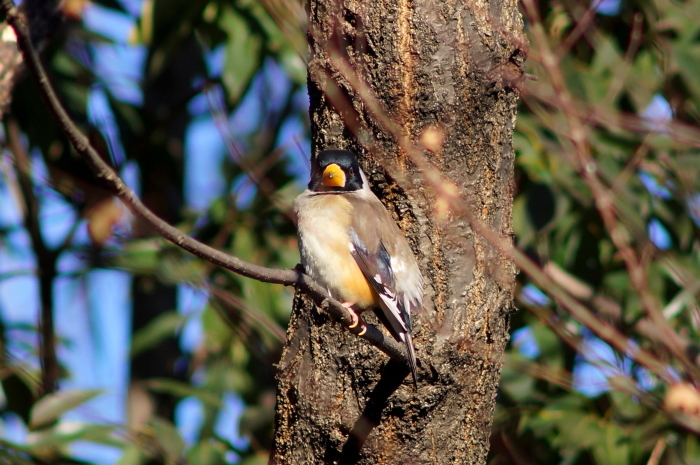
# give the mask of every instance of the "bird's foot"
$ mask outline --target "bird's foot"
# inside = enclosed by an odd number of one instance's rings
[[[341,304],[349,313],[352,321],[350,325],[349,326],[350,330],[356,328],[361,321],[361,319],[359,315],[352,308],[352,306],[356,303],[354,302],[342,302]]]
[[[352,302],[343,302],[342,305],[344,307],[348,310],[352,321],[348,328],[353,330],[359,326],[361,329],[359,333],[356,333],[360,336],[364,335],[367,330],[366,326],[360,315],[351,308],[355,304]]]

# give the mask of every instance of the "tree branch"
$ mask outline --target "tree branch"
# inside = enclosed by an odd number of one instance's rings
[[[8,134],[8,146],[14,156],[16,172],[24,207],[23,218],[24,226],[29,234],[33,250],[36,256],[37,275],[39,282],[40,296],[39,333],[39,357],[41,369],[41,388],[40,397],[53,393],[58,388],[59,368],[56,355],[56,342],[53,309],[54,305],[53,294],[53,286],[56,275],[56,263],[60,249],[56,250],[51,250],[47,247],[40,230],[39,211],[39,205],[34,194],[34,186],[31,177],[31,163],[29,157],[20,141],[20,130],[16,121],[8,117],[6,126]]]
[[[673,384],[675,380],[665,363],[649,351],[642,349],[613,326],[607,323],[573,296],[522,251],[513,245],[511,239],[485,225],[475,212],[467,206],[460,194],[460,190],[429,163],[421,150],[412,143],[386,113],[376,97],[372,94],[370,86],[362,82],[347,61],[340,57],[335,49],[331,49],[331,61],[340,75],[346,79],[364,105],[379,122],[386,131],[396,138],[399,145],[422,172],[423,180],[435,191],[435,196],[445,202],[451,208],[452,214],[466,219],[474,231],[481,236],[529,276],[534,283],[544,290],[574,318],[621,353],[625,354],[669,384]],[[669,329],[668,321],[658,322],[657,336],[686,367],[693,374],[697,369],[687,364],[688,356],[680,345],[680,339]],[[335,78],[327,74],[325,81],[317,73],[314,77],[318,82],[326,82],[326,91],[329,98],[337,108],[354,108],[345,103]],[[358,140],[362,140],[363,129],[355,119],[345,117],[345,124],[356,136]],[[630,274],[642,268],[638,261],[630,261],[628,268]],[[649,294],[642,279],[638,278],[638,288]],[[400,179],[399,182],[411,182],[410,179]],[[375,140],[370,139],[367,144],[376,144]],[[526,7],[532,0],[524,0]],[[556,70],[552,68],[551,73],[556,74]],[[652,315],[659,315],[658,309]],[[381,160],[389,164],[391,160]],[[370,146],[370,151],[377,152]],[[579,131],[580,138],[583,132]]]
[[[103,185],[121,200],[134,215],[149,225],[162,237],[185,250],[199,257],[237,274],[264,282],[293,286],[310,296],[314,302],[336,319],[352,333],[359,336],[360,327],[349,329],[352,322],[350,314],[338,301],[328,296],[325,290],[309,277],[297,269],[272,269],[252,264],[213,248],[194,239],[161,219],[143,204],[90,144],[88,139],[73,122],[58,99],[32,44],[25,24],[11,0],[0,0],[0,9],[15,32],[18,44],[23,56],[27,67],[36,80],[42,96],[76,152],[83,158]],[[367,324],[367,330],[361,337],[393,359],[407,364],[403,347],[391,338],[385,337],[381,331],[372,325]]]

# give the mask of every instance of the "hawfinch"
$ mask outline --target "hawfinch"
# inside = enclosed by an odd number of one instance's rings
[[[384,206],[372,192],[354,154],[343,150],[327,150],[320,153],[312,163],[311,177],[306,190],[294,200],[293,208],[298,220],[298,241],[302,263],[307,274],[325,288],[333,298],[340,300],[353,316],[353,327],[359,324],[364,325],[359,315],[364,310],[372,308],[393,337],[406,345],[407,356],[415,385],[417,381],[416,358],[411,335],[411,313],[422,306],[423,291],[421,274],[415,258],[404,236]]]

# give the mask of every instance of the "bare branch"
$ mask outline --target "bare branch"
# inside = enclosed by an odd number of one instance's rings
[[[15,158],[16,173],[24,206],[23,224],[29,234],[33,250],[36,256],[40,294],[39,335],[39,358],[41,369],[41,390],[40,397],[56,391],[59,377],[59,368],[56,355],[56,340],[54,328],[53,301],[53,286],[56,275],[56,263],[59,251],[49,249],[46,244],[41,233],[39,218],[39,204],[34,193],[34,187],[31,177],[31,166],[29,155],[21,144],[19,127],[15,120],[8,118],[7,122],[8,136],[8,145]]]
[[[76,151],[90,167],[103,186],[119,198],[135,216],[150,226],[161,236],[170,242],[199,257],[237,274],[264,282],[293,286],[310,296],[315,302],[356,336],[363,329],[359,327],[350,330],[352,320],[348,311],[336,300],[329,297],[324,289],[298,269],[272,269],[252,264],[213,248],[196,240],[164,221],[147,208],[111,167],[106,163],[71,119],[57,97],[29,37],[25,24],[11,0],[1,0],[0,8],[17,35],[17,41],[27,67],[36,80],[41,92],[56,120]],[[367,325],[367,330],[361,337],[393,359],[407,364],[403,347],[372,325]]]

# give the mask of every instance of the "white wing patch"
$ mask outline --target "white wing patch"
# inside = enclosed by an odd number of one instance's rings
[[[398,303],[394,295],[389,293],[383,292],[378,294],[382,302],[384,309],[389,311],[396,320],[401,326],[404,332],[406,332],[409,330],[405,321],[404,316],[398,306]],[[400,334],[402,332],[397,332]]]
[[[397,300],[396,284],[392,267],[394,262],[380,242],[379,251],[370,253],[357,235],[354,229],[350,227],[351,252],[363,273],[377,293],[380,298],[380,305],[381,309],[395,333],[399,334],[410,330],[410,314],[401,307],[404,303]]]
[[[395,274],[401,274],[405,272],[406,268],[404,262],[401,260],[396,259],[395,257],[391,257],[390,262],[391,262],[391,266]]]

